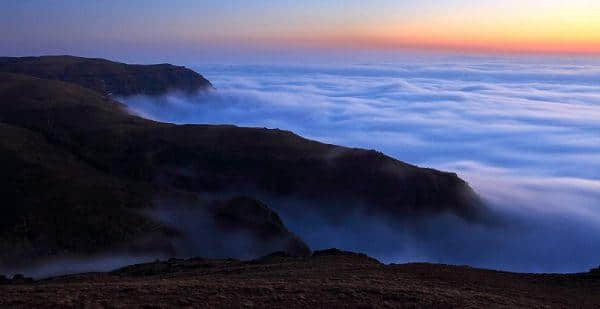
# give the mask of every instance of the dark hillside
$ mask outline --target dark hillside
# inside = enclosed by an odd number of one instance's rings
[[[229,126],[199,125],[176,125],[153,122],[128,114],[122,105],[88,90],[71,84],[2,73],[0,77],[0,121],[28,129],[43,135],[54,144],[70,151],[86,163],[106,173],[127,179],[177,187],[182,190],[196,192],[208,191],[221,192],[252,190],[278,196],[295,196],[311,199],[329,199],[368,204],[382,212],[400,215],[447,211],[466,217],[475,217],[482,204],[468,185],[454,174],[416,167],[396,160],[376,151],[348,148],[311,141],[287,131]]]
[[[177,197],[178,203],[200,208],[204,202],[188,197],[204,193],[267,196],[305,200],[304,206],[341,215],[364,206],[368,212],[382,214],[390,220],[448,212],[470,220],[479,220],[484,210],[484,205],[467,184],[454,174],[409,165],[374,151],[341,147],[308,140],[287,131],[229,126],[195,125],[176,125],[155,122],[130,115],[123,105],[92,90],[70,83],[0,72],[0,107],[1,163],[4,173],[0,186],[5,196],[0,241],[6,259],[24,256],[50,256],[63,254],[96,252],[150,233],[172,235],[173,231],[144,215],[139,210],[148,208],[164,195]],[[244,223],[245,215],[238,214],[234,223],[254,231],[265,241],[264,228],[278,239],[293,239],[292,235],[275,220],[267,219],[266,225]]]
[[[70,56],[41,56],[43,57],[0,58],[0,72],[6,72],[24,74],[44,78],[72,82],[99,92],[103,94],[111,94],[117,96],[142,95],[160,95],[172,90],[190,92],[212,88],[211,83],[199,74],[182,66],[175,66],[168,64],[144,65],[133,65],[115,62],[103,59],[95,59]]]

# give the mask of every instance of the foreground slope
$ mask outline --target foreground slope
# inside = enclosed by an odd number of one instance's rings
[[[277,253],[255,261],[221,260],[203,259],[175,260],[130,266],[110,273],[82,274],[27,283],[22,279],[0,286],[0,306],[49,307],[65,306],[70,307],[190,307],[213,308],[217,307],[332,308],[348,307],[355,308],[443,307],[451,308],[597,308],[600,304],[600,272],[563,275],[553,274],[519,274],[478,269],[461,266],[426,264],[384,265],[364,255],[330,249],[316,252],[310,257],[296,258]]]
[[[93,253],[152,234],[167,235],[178,234],[170,227],[141,211],[151,207],[179,205],[202,207],[208,205],[206,194],[240,194],[285,200],[304,201],[301,205],[280,205],[287,207],[314,208],[334,216],[362,209],[371,214],[381,214],[390,220],[448,212],[474,221],[482,217],[483,204],[467,184],[454,174],[416,167],[393,159],[378,152],[330,145],[308,140],[286,131],[228,126],[194,125],[176,125],[151,121],[129,114],[125,106],[93,90],[69,83],[10,73],[0,73],[0,133],[4,138],[0,143],[3,168],[7,171],[0,183],[7,202],[2,204],[3,217],[0,228],[1,259],[24,260],[28,257],[51,256],[78,253]],[[168,244],[149,243],[141,248],[168,248]],[[294,241],[294,236],[280,234],[290,241]]]

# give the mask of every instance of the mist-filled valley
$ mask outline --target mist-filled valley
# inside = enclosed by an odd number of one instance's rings
[[[521,272],[581,272],[596,266],[600,260],[600,110],[600,62],[587,59],[548,59],[473,57],[460,58],[449,57],[384,63],[321,65],[199,65],[192,67],[206,76],[216,89],[192,96],[175,93],[159,97],[140,96],[120,98],[134,113],[154,120],[184,124],[229,124],[290,130],[305,137],[329,143],[377,150],[408,163],[459,173],[493,209],[494,222],[473,222],[448,214],[403,221],[343,209],[333,218],[302,206],[288,207],[301,201],[264,197],[263,201],[278,212],[286,226],[314,249],[334,247],[362,252],[389,263],[424,261],[467,265]]]
[[[1,0],[0,6],[0,308],[600,308],[600,0],[412,1],[408,0],[272,1],[209,0],[89,1]]]
[[[170,65],[136,66],[102,60],[67,57],[5,58],[0,64],[3,99],[16,104],[2,105],[4,164],[9,176],[4,189],[13,201],[4,212],[4,246],[0,274],[22,273],[36,278],[91,271],[108,271],[131,264],[161,259],[198,257],[252,260],[280,250],[299,257],[309,256],[311,251],[333,248],[365,253],[385,263],[433,262],[520,272],[553,273],[583,272],[597,266],[600,256],[600,217],[599,142],[600,92],[594,82],[600,77],[600,64],[592,60],[471,57],[407,58],[401,61],[354,64],[197,65],[191,70]],[[60,74],[61,65],[71,68]],[[18,208],[18,204],[40,206]],[[102,71],[89,75],[90,69]]]

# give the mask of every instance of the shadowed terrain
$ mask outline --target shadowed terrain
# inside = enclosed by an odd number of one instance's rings
[[[367,212],[385,214],[391,219],[430,213],[450,212],[475,221],[483,210],[483,204],[467,184],[454,174],[416,167],[393,159],[378,152],[330,145],[308,140],[286,131],[228,126],[200,125],[176,125],[146,120],[128,113],[125,106],[95,91],[75,84],[8,73],[0,73],[0,87],[1,163],[5,172],[1,185],[5,199],[0,235],[3,261],[26,261],[30,258],[83,253],[90,254],[128,243],[145,235],[154,234],[172,236],[177,232],[139,210],[150,208],[168,196],[172,203],[202,208],[209,202],[198,193],[252,194],[296,198],[315,203],[316,207],[330,207],[329,213],[350,211],[354,207],[365,207]],[[168,244],[152,243],[144,247],[169,248]]]
[[[103,94],[110,94],[119,96],[138,95],[142,94],[149,95],[157,95],[164,94],[170,91],[193,92],[212,88],[210,82],[196,72],[181,66],[175,66],[168,64],[146,65],[133,65],[115,62],[103,59],[97,59],[68,56],[43,56],[41,57],[0,57],[0,71],[24,74],[44,78],[72,82],[99,92]]]
[[[23,307],[78,307],[91,306],[114,307],[250,307],[300,308],[313,307],[387,308],[395,307],[508,308],[595,308],[600,302],[600,276],[597,271],[577,274],[520,274],[446,265],[422,264],[385,265],[365,255],[331,249],[315,252],[309,257],[294,257],[281,253],[275,253],[255,261],[221,260],[197,258],[185,260],[174,259],[130,266],[108,273],[93,273],[52,278],[35,282],[20,277],[0,285],[0,306]]]

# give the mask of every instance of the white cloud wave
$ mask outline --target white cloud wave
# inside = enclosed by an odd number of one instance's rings
[[[153,119],[178,123],[231,123],[239,125],[288,129],[307,137],[338,144],[376,149],[401,160],[424,166],[456,171],[476,188],[483,196],[496,204],[535,212],[531,215],[564,214],[600,227],[600,83],[600,63],[562,60],[528,62],[523,60],[503,60],[478,58],[432,63],[308,66],[262,65],[211,65],[198,68],[219,90],[191,98],[173,95],[155,99],[137,97],[124,99],[132,109]],[[600,262],[600,249],[598,245],[590,248],[589,258],[580,260]],[[573,237],[579,237],[582,233],[574,232]]]

